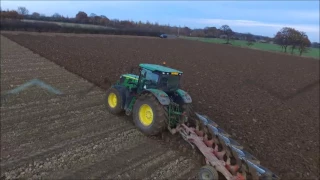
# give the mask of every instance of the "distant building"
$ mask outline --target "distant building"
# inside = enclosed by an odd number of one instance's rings
[[[265,40],[260,40],[257,42],[263,43],[267,43],[267,41]]]

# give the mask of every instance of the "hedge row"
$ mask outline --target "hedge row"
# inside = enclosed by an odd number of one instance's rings
[[[12,31],[21,31],[42,32],[50,32],[65,33],[98,34],[122,35],[126,35],[147,36],[153,36],[155,37],[160,36],[161,33],[159,32],[144,31],[128,29],[100,29],[92,28],[77,26],[61,26],[57,24],[53,23],[37,22],[25,22],[17,20],[10,20],[2,19],[1,22],[1,30]]]

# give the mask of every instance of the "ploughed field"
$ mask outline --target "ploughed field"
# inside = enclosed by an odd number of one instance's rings
[[[104,101],[104,91],[76,75],[71,73],[27,49],[1,36],[1,148],[0,179],[122,179],[193,179],[201,165],[197,159],[199,154],[184,152],[188,144],[180,140],[177,135],[167,143],[159,138],[149,138],[136,129],[130,119],[112,115],[105,110]],[[36,78],[62,92],[62,95],[57,95],[38,86],[32,86],[10,96],[3,96],[6,92],[35,78]]]
[[[166,60],[168,66],[179,69],[183,72],[182,88],[191,94],[196,111],[209,116],[260,160],[262,165],[268,168],[284,179],[303,178],[318,178],[319,170],[319,60],[298,57],[216,44],[210,44],[178,39],[166,39],[118,36],[49,34],[6,33],[5,36],[18,43],[41,55],[105,89],[110,86],[104,79],[115,82],[121,74],[129,72],[131,67],[137,67],[139,63],[155,63],[159,64]]]

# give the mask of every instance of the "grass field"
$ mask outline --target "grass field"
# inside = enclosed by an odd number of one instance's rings
[[[261,50],[278,52],[282,52],[281,47],[275,44],[261,43],[256,42],[251,47],[247,46],[246,41],[240,40],[233,40],[231,43],[235,46],[252,48],[253,49],[257,49]],[[223,39],[215,38],[208,38],[190,37],[180,37],[182,38],[192,40],[197,40],[202,42],[215,43],[222,43],[220,44],[227,42]],[[320,49],[318,48],[310,48],[308,52],[303,54],[302,56],[307,57],[311,57],[319,59]],[[294,53],[295,55],[299,55],[299,54],[298,50],[295,50]],[[288,47],[288,54],[292,53],[291,52],[291,51]]]

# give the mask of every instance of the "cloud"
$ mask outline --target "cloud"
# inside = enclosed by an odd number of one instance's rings
[[[302,31],[313,33],[319,33],[319,26],[317,25],[312,25],[306,24],[308,25],[300,24],[290,24],[270,23],[256,21],[248,20],[236,20],[216,19],[184,19],[183,21],[187,22],[192,23],[200,24],[210,26],[220,26],[226,24],[227,24],[232,27],[266,27],[270,28],[279,29],[283,27],[291,27],[296,29]]]
[[[291,20],[297,19],[295,20],[317,20],[315,21],[319,22],[319,12],[320,14],[319,10],[315,11],[303,11],[297,10],[293,11],[291,10],[287,10],[280,15],[283,16],[284,16],[288,18],[289,18],[290,16]]]

